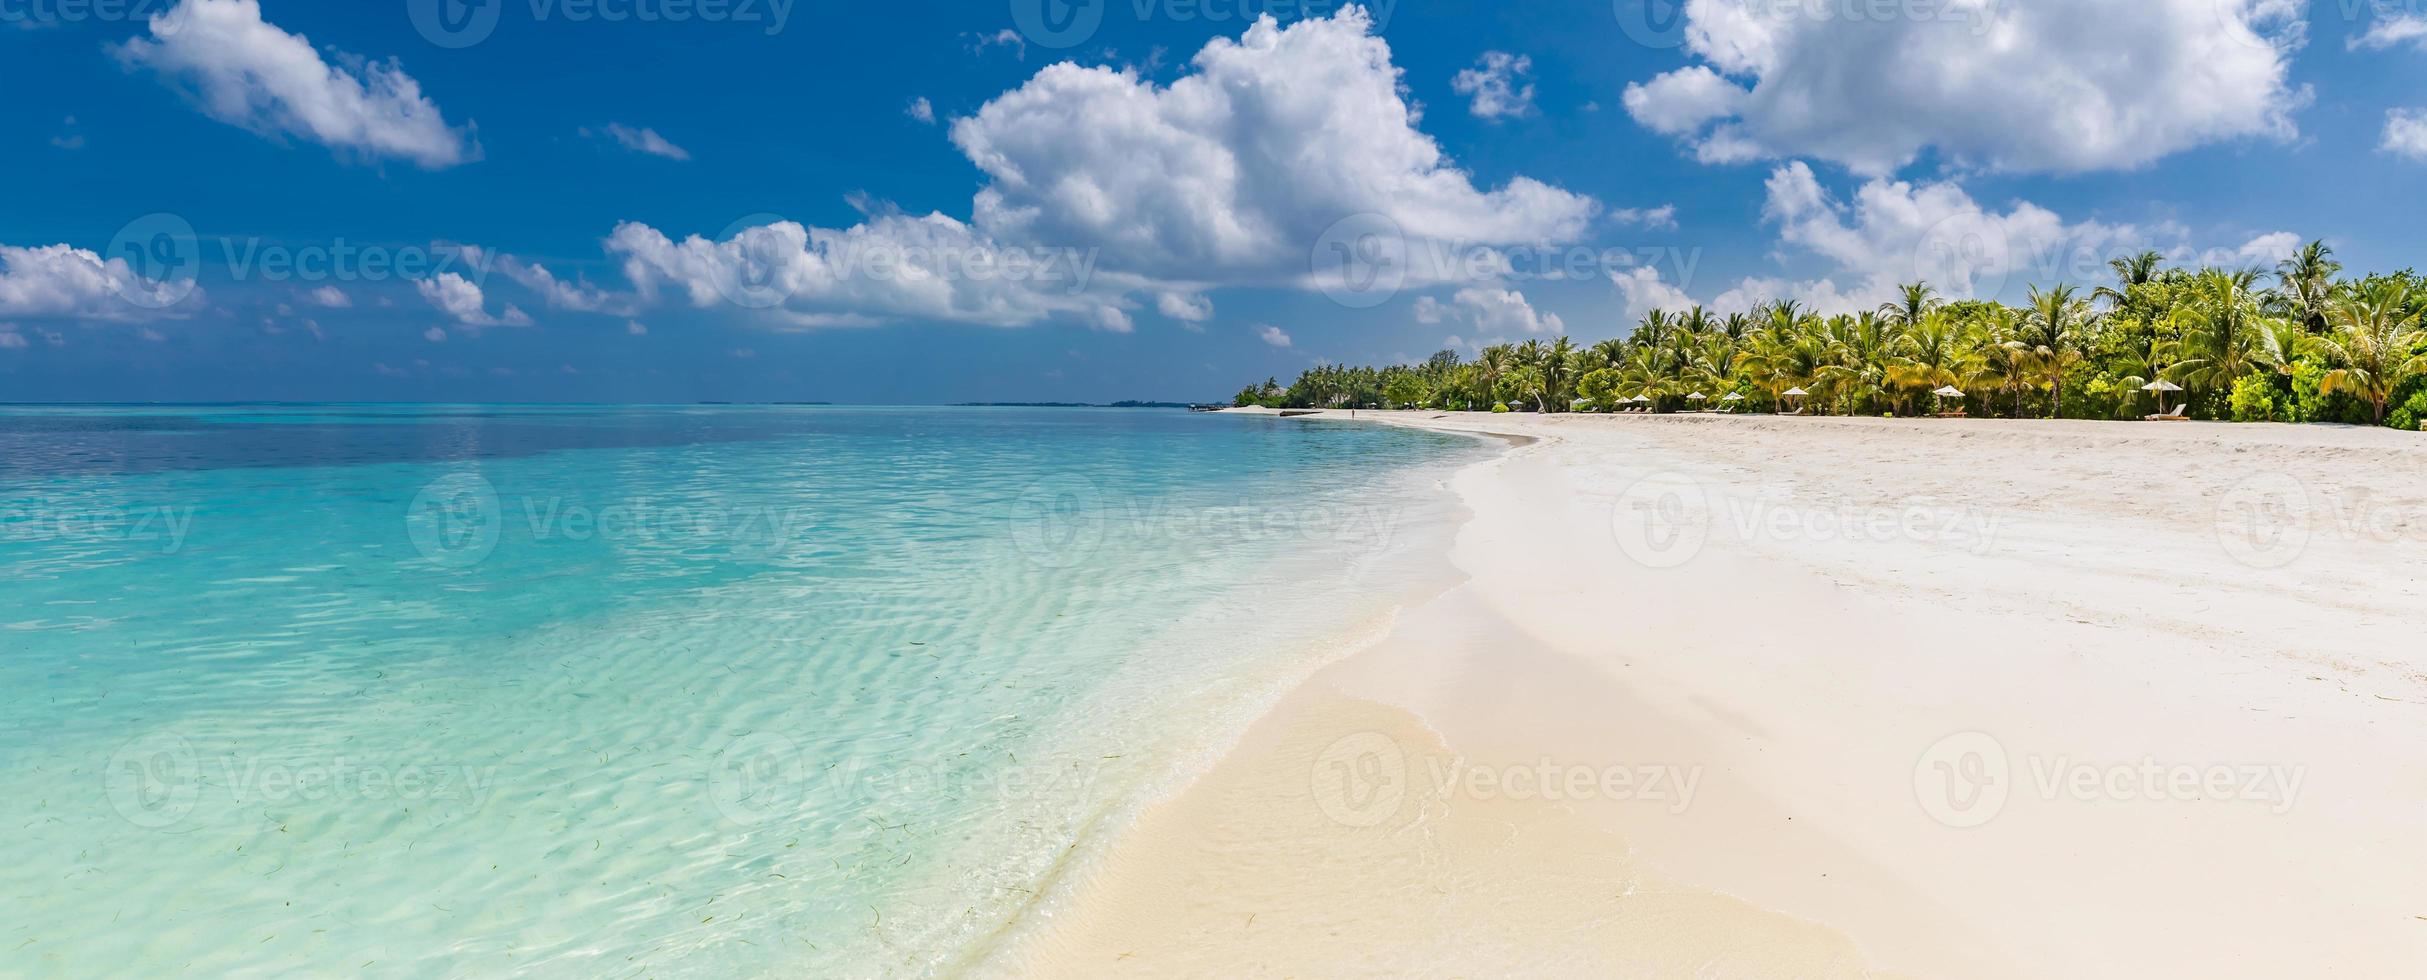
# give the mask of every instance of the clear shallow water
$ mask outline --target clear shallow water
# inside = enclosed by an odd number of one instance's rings
[[[1433,484],[1449,465],[1484,452],[1470,441],[1403,430],[1140,411],[306,406],[302,407],[0,409],[0,868],[0,975],[375,973],[381,975],[902,975],[944,967],[1033,898],[1043,880],[1310,666],[1315,645],[1427,580],[1452,506]]]

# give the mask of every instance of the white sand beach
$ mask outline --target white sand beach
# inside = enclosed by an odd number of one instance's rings
[[[1535,438],[1452,481],[1471,514],[1451,557],[1466,583],[1401,614],[1388,638],[1327,669],[1268,714],[1213,770],[1158,806],[1009,934],[983,973],[1044,976],[1451,976],[2113,978],[2409,977],[2427,963],[2427,441],[2396,431],[2317,427],[1688,416],[1624,417],[1358,413],[1365,420]]]

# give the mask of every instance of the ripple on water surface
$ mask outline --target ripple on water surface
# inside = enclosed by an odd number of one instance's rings
[[[1058,861],[1307,664],[1301,651],[1416,584],[1449,505],[1430,482],[1478,445],[1416,432],[1148,412],[782,409],[359,408],[1,410],[0,659],[1,886],[0,973],[445,974],[520,970],[555,976],[924,973],[1021,906]]]

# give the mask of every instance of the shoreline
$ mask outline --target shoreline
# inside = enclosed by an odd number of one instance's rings
[[[2219,564],[2213,487],[2143,489],[2128,467],[2062,457],[2061,445],[2266,471],[2304,464],[2317,484],[2411,518],[2427,454],[2368,430],[2099,426],[2017,423],[1692,416],[1669,419],[1359,412],[1356,421],[1541,439],[1461,470],[1452,483],[1469,512],[1451,559],[1468,581],[1403,614],[1391,636],[1324,669],[1263,717],[1215,766],[1108,843],[1108,860],[1052,915],[987,963],[1007,973],[1119,975],[1599,970],[1662,977],[1722,963],[1728,976],[2268,976],[2294,970],[2369,977],[2427,957],[2427,891],[2385,872],[2427,858],[2427,751],[2427,673],[2384,641],[2427,604],[2398,578],[2420,527],[2397,520],[2388,540],[2329,541],[2279,568],[2232,566],[2247,582],[2208,586],[2091,548],[2102,529],[2146,544],[2167,569]],[[2146,758],[2211,769],[2245,758],[2299,774],[2280,813],[2263,800],[2042,798],[2031,767],[2050,761]],[[1766,528],[1737,542],[1730,508],[1776,499],[1819,514],[1887,489],[1997,518],[1991,540],[1802,541]],[[1611,506],[1661,471],[1683,472],[1719,506],[1696,553],[1666,569],[1621,555]],[[1698,772],[1693,800],[1648,800],[1648,789],[1520,800],[1439,775],[1460,772]],[[1990,732],[2011,797],[1988,822],[1929,799],[1927,762],[1955,735]],[[1410,804],[1361,829],[1338,819],[1350,785],[1325,786],[1324,766],[1391,755]],[[1734,450],[1794,451],[1791,440],[1882,456],[1844,473]],[[2377,586],[2338,598],[2304,585],[2324,564]],[[2325,625],[2303,655],[2255,633],[2299,634]],[[1976,469],[1928,461],[1959,446],[1983,457]],[[1925,474],[1948,469],[2008,495]],[[2382,474],[2351,468],[2385,454]]]

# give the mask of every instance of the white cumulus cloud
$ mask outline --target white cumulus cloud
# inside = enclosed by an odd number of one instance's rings
[[[610,123],[599,133],[630,151],[678,161],[688,161],[692,158],[689,151],[673,143],[650,127],[634,128],[621,123]],[[591,130],[583,129],[584,135],[591,135]]]
[[[2398,108],[2389,111],[2381,143],[2383,151],[2417,161],[2427,162],[2427,109],[2415,108]]]
[[[1520,291],[1496,287],[1469,287],[1458,290],[1446,304],[1431,296],[1418,297],[1413,312],[1420,323],[1435,324],[1450,322],[1471,325],[1476,333],[1492,335],[1565,333],[1565,325],[1558,315],[1538,312]]]
[[[125,65],[148,69],[191,96],[200,110],[218,120],[274,138],[297,137],[374,158],[402,158],[428,169],[446,168],[479,158],[479,149],[465,130],[449,125],[438,107],[394,60],[382,62],[334,51],[326,62],[309,40],[265,22],[257,0],[184,0],[177,8],[149,20],[150,36],[131,39],[113,50]]]
[[[2413,12],[2397,12],[2381,16],[2372,23],[2368,31],[2350,40],[2347,45],[2350,50],[2382,50],[2405,44],[2427,48],[2427,13]]]
[[[1768,180],[1764,219],[1776,228],[1780,255],[1818,264],[1827,271],[1817,279],[1747,276],[1718,293],[1705,305],[1728,312],[1785,299],[1828,314],[1869,310],[1895,298],[1898,284],[1923,280],[1952,298],[2006,299],[2026,283],[2101,281],[2112,258],[2147,250],[2159,251],[2175,266],[2267,267],[2296,249],[2302,239],[2288,231],[2264,232],[2239,245],[2194,249],[2185,230],[2171,224],[2147,227],[2066,218],[2025,200],[2001,208],[1982,205],[1954,181],[1916,183],[1879,179],[1866,181],[1844,202],[1824,188],[1808,165],[1796,162],[1776,168]],[[1634,317],[1651,308],[1674,309],[1689,305],[1688,283],[1670,283],[1648,265],[1611,276]]]
[[[1748,4],[1737,0],[1685,0],[1686,48],[1703,61],[1628,88],[1624,103],[1646,128],[1684,138],[1707,163],[1792,155],[1826,159],[1871,176],[1885,176],[1931,150],[1958,164],[2013,171],[2076,172],[2134,168],[2196,146],[2242,138],[2288,139],[2297,134],[2292,116],[2311,96],[2289,80],[2291,56],[2306,39],[2300,4],[2285,0],[1943,0],[1883,5]]]
[[[443,272],[434,277],[415,281],[416,288],[425,300],[463,325],[477,327],[512,326],[529,326],[533,322],[529,316],[509,303],[499,315],[487,313],[485,295],[481,286],[454,272]]]
[[[1258,337],[1268,345],[1279,348],[1291,348],[1293,339],[1286,332],[1276,326],[1268,325],[1258,325],[1254,329]]]
[[[30,248],[0,245],[0,316],[52,316],[77,319],[119,320],[168,315],[168,311],[201,295],[191,282],[147,280],[141,276],[122,258],[105,259],[95,252],[62,244]]]
[[[1407,238],[1490,245],[1572,240],[1582,234],[1597,208],[1595,201],[1521,176],[1486,190],[1447,159],[1436,141],[1418,129],[1389,50],[1362,8],[1350,7],[1329,18],[1304,20],[1285,28],[1264,16],[1237,39],[1216,38],[1194,57],[1191,71],[1165,88],[1127,71],[1056,64],[952,125],[951,139],[990,180],[974,202],[974,224],[1004,240],[1099,249],[1126,268],[1148,276],[1306,279],[1310,256],[1328,227],[1350,216],[1378,216]]]
[[[1535,86],[1527,79],[1532,69],[1530,57],[1499,51],[1487,51],[1481,56],[1476,67],[1460,71],[1452,80],[1453,91],[1471,98],[1470,111],[1474,116],[1489,120],[1530,114],[1534,109]]]

